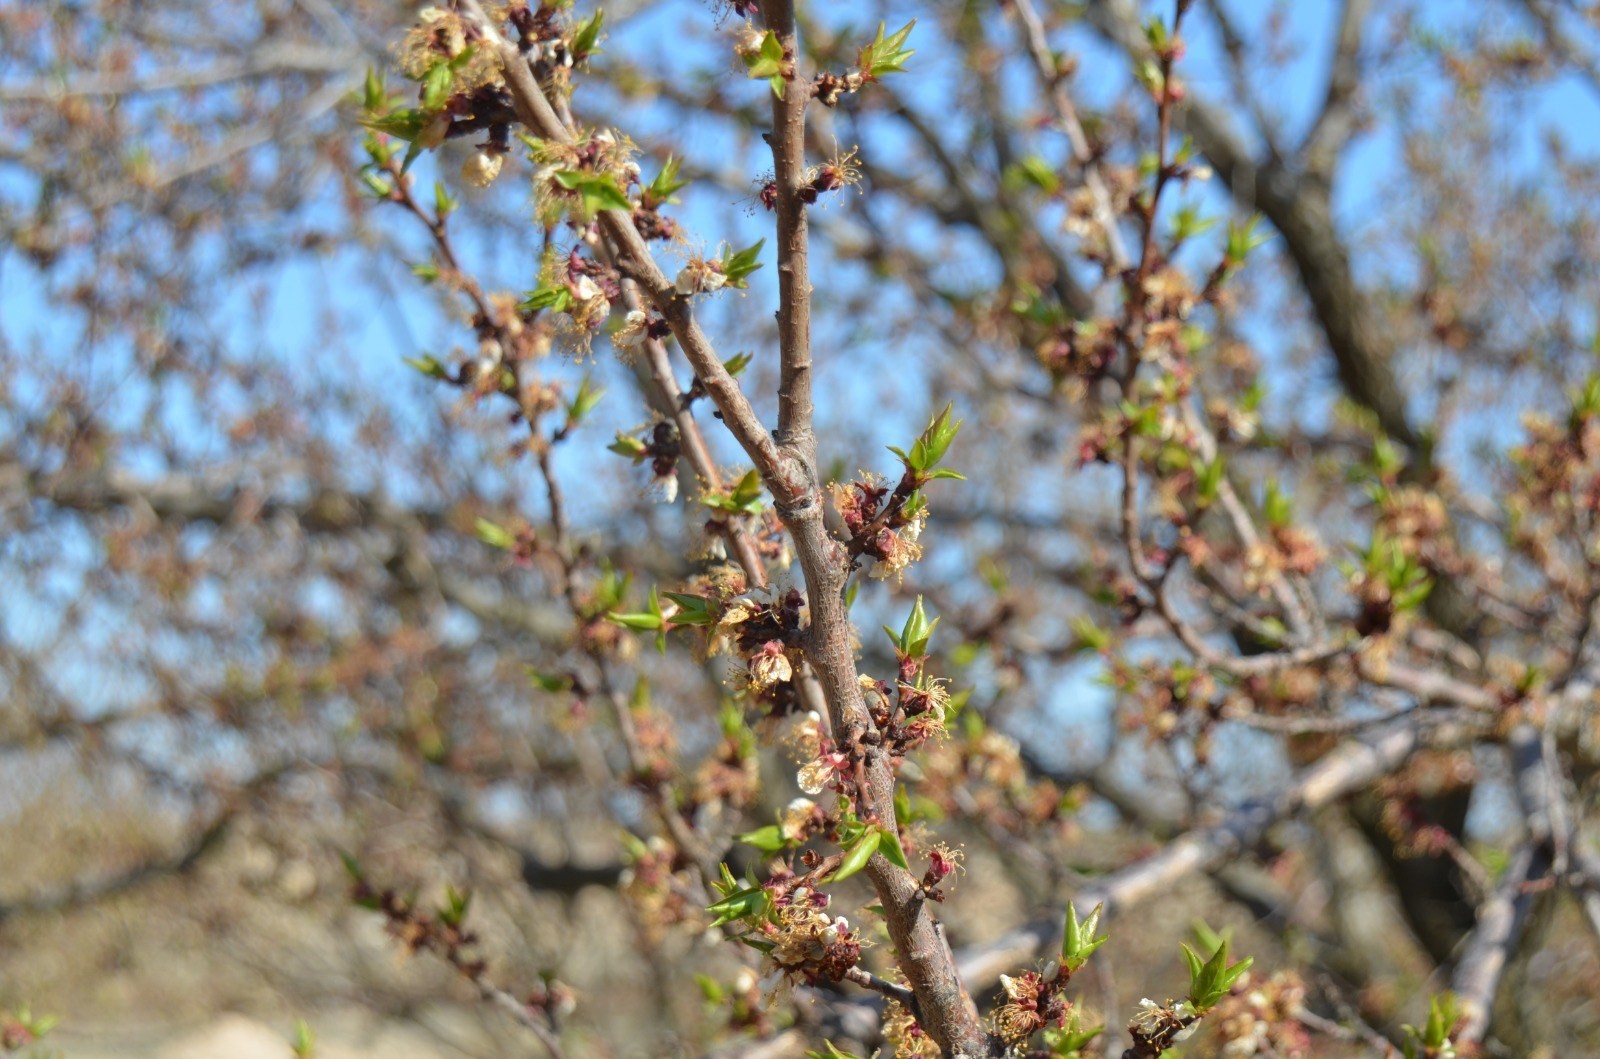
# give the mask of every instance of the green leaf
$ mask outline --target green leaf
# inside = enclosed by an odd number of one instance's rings
[[[536,311],[547,310],[558,313],[570,312],[574,305],[574,298],[569,288],[564,284],[544,285],[530,293],[518,307],[526,311]]]
[[[833,882],[841,881],[855,874],[865,867],[874,853],[877,851],[885,833],[875,828],[866,830],[845,855],[839,867],[829,880]]]
[[[723,366],[732,377],[738,377],[749,365],[753,359],[753,353],[740,353],[724,362]]]
[[[854,1053],[841,1051],[829,1041],[825,1041],[826,1051],[809,1051],[805,1052],[806,1059],[863,1059]]]
[[[1228,944],[1225,938],[1209,959],[1202,962],[1199,956],[1185,944],[1181,947],[1190,970],[1191,982],[1189,1000],[1198,1013],[1203,1013],[1216,1005],[1230,990],[1233,985],[1253,964],[1253,958],[1246,958],[1231,965],[1227,964]]]
[[[422,109],[431,112],[436,112],[442,109],[449,100],[454,82],[454,71],[448,62],[440,62],[431,67],[423,77]]]
[[[363,107],[368,112],[375,112],[383,109],[388,101],[383,78],[376,67],[369,67],[366,73],[363,86]]]
[[[1218,497],[1226,466],[1220,452],[1215,458],[1199,467],[1196,473],[1196,495],[1198,507],[1205,508],[1215,502]]]
[[[713,927],[736,920],[764,916],[770,909],[770,897],[763,887],[750,887],[730,893],[717,902],[707,907],[706,911],[714,915]]]
[[[570,678],[560,675],[547,674],[540,671],[531,665],[524,668],[531,681],[546,692],[555,693],[565,692],[573,686]]]
[[[666,592],[665,596],[679,607],[679,611],[672,616],[671,621],[677,625],[707,626],[716,624],[719,616],[719,607],[714,601],[697,595]]]
[[[1229,222],[1226,249],[1226,262],[1236,265],[1243,264],[1253,250],[1260,247],[1270,240],[1270,234],[1256,234],[1255,230],[1262,217],[1258,214],[1252,216],[1243,222]]]
[[[1047,195],[1054,195],[1061,190],[1062,184],[1061,179],[1052,166],[1039,156],[1028,156],[1021,161],[1010,166],[1005,173],[1005,180],[1008,185],[1016,187],[1030,185],[1042,191]]]
[[[1292,503],[1288,495],[1283,492],[1275,479],[1269,479],[1266,484],[1263,506],[1264,513],[1269,526],[1276,529],[1281,529],[1289,526],[1292,516]]]
[[[632,202],[618,187],[610,174],[570,170],[556,172],[553,178],[561,187],[580,194],[586,213],[593,214],[610,208],[631,212],[633,208]]]
[[[416,358],[405,358],[404,363],[421,373],[431,378],[447,381],[450,377],[446,368],[435,358],[430,355]]]
[[[1080,1059],[1082,1049],[1103,1032],[1104,1025],[1084,1031],[1080,1026],[1078,1013],[1074,1010],[1065,1028],[1057,1029],[1046,1029],[1043,1033],[1043,1039],[1051,1054],[1062,1059]]]
[[[781,850],[788,844],[779,825],[774,824],[734,836],[736,841],[750,845],[767,854],[772,854]]]
[[[600,52],[597,46],[604,21],[604,10],[597,10],[591,18],[578,26],[571,40],[571,50],[574,61],[579,62]]]
[[[502,527],[483,518],[478,518],[475,523],[475,533],[479,539],[493,547],[504,549],[512,549],[516,543],[516,539],[514,535]]]
[[[440,921],[449,926],[459,928],[463,921],[470,906],[472,895],[470,890],[457,891],[453,885],[446,884],[446,903],[438,912]]]
[[[663,631],[666,625],[666,620],[661,609],[656,589],[652,586],[647,603],[647,610],[643,612],[619,613],[615,611],[606,613],[606,620],[621,626],[641,631]]]
[[[702,973],[697,973],[694,978],[707,1003],[714,1006],[720,1004],[726,996],[720,984],[710,977]]]
[[[893,34],[885,37],[886,24],[880,23],[874,40],[861,50],[858,60],[858,67],[867,78],[878,78],[893,72],[904,72],[904,64],[916,52],[903,48],[915,24],[914,19]]]
[[[929,620],[923,605],[923,598],[919,595],[900,633],[884,628],[902,656],[909,658],[919,658],[925,656],[932,632],[939,622],[939,618]]]
[[[598,404],[606,392],[603,388],[594,387],[589,376],[585,375],[576,394],[567,407],[568,418],[574,424],[580,423]]]
[[[764,238],[753,245],[737,252],[731,252],[724,257],[720,264],[727,286],[743,289],[748,286],[744,278],[761,267],[759,256],[765,242]]]
[[[1180,242],[1201,234],[1215,226],[1217,222],[1215,218],[1206,218],[1201,216],[1197,207],[1191,204],[1186,204],[1174,212],[1172,219],[1173,236],[1175,240]]]
[[[642,441],[629,435],[619,432],[614,441],[606,447],[610,451],[637,461],[642,460],[648,453],[647,447]]]
[[[737,481],[727,496],[715,495],[702,498],[702,502],[708,506],[733,513],[754,515],[759,513],[765,508],[760,499],[763,487],[758,471],[752,469]]]
[[[910,470],[930,477],[933,470],[945,455],[964,421],[957,420],[952,422],[952,406],[947,404],[918,438],[908,453],[891,446],[890,451],[895,453]]]
[[[1081,968],[1092,954],[1108,940],[1107,936],[1096,937],[1104,905],[1098,904],[1085,920],[1080,921],[1074,904],[1069,902],[1061,950],[1062,964],[1070,974]]]
[[[442,182],[436,180],[434,188],[435,210],[438,218],[443,219],[459,207],[459,200],[453,196]]]
[[[339,855],[344,868],[354,882],[359,883],[365,883],[364,872],[356,858],[348,852],[341,850]]]
[[[376,131],[407,141],[415,140],[434,118],[426,111],[415,109],[402,109],[383,116],[371,116],[361,119],[361,124]]]
[[[897,829],[890,827],[880,829],[882,838],[879,844],[879,851],[892,863],[904,870],[909,870],[909,865],[898,836]]]
[[[784,63],[783,48],[776,34],[770,30],[764,36],[758,49],[743,57],[748,76],[753,79],[763,78],[767,79],[782,78]],[[782,98],[782,89],[774,87],[775,92]]]
[[[673,196],[679,191],[688,185],[690,181],[677,179],[682,160],[674,156],[669,156],[663,164],[662,169],[651,183],[644,188],[643,197],[644,204],[651,208],[674,201]]]

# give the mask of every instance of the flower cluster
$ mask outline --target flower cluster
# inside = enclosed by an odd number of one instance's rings
[[[865,476],[848,483],[832,483],[829,488],[835,506],[851,537],[853,549],[873,561],[867,572],[873,579],[901,578],[908,567],[923,556],[919,542],[927,520],[926,505],[909,514],[903,510],[908,491],[893,491],[876,476]],[[885,507],[885,498],[889,498],[889,506]]]
[[[894,1048],[893,1055],[898,1059],[940,1059],[943,1053],[934,1040],[927,1033],[913,1015],[896,1000],[890,999],[886,1007],[882,1025],[882,1037]]]
[[[466,54],[470,42],[469,29],[459,13],[447,8],[430,6],[419,12],[417,20],[395,47],[396,66],[405,76],[414,81],[424,81],[431,71],[443,64],[460,59]],[[478,48],[454,71],[453,88],[457,93],[470,93],[484,86],[496,86],[504,84],[499,65],[487,49]],[[504,6],[489,5],[498,9],[503,19]]]
[[[633,906],[636,920],[652,938],[660,938],[672,926],[683,923],[700,923],[702,918],[697,903],[690,901],[678,873],[685,863],[676,848],[661,836],[653,836],[647,841],[630,840],[629,864],[621,876],[621,890]]]
[[[1012,1046],[1021,1045],[1037,1032],[1050,1025],[1065,1026],[1072,1007],[1062,992],[1070,976],[1059,963],[1052,962],[1041,971],[1030,971],[1016,977],[1001,975],[999,980],[1006,1000],[993,1011],[995,1034]]]
[[[1280,972],[1259,987],[1253,987],[1246,983],[1218,1003],[1207,1017],[1214,1023],[1218,1037],[1224,1042],[1220,1053],[1227,1059],[1261,1056],[1279,1056],[1283,1059],[1299,1059],[1312,1054],[1310,1034],[1305,1025],[1297,1020],[1303,1009],[1305,994],[1304,984],[1294,973]]]
[[[1201,1015],[1189,1000],[1177,1001],[1169,1000],[1162,1005],[1147,998],[1140,1000],[1140,1011],[1130,1022],[1128,1028],[1136,1047],[1132,1054],[1155,1057],[1163,1054],[1174,1045],[1187,1039],[1198,1030]]]
[[[812,984],[820,981],[839,982],[860,961],[862,940],[845,917],[829,915],[825,910],[831,901],[828,895],[807,886],[779,879],[774,881],[773,913],[759,926],[758,933],[769,949],[768,954],[773,966],[762,982],[763,992],[770,996],[797,982]]]

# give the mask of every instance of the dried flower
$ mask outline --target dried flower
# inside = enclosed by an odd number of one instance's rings
[[[765,644],[750,658],[748,667],[751,687],[759,691],[791,680],[793,676],[792,664],[786,655],[782,644],[777,641],[770,641]]]
[[[625,318],[623,325],[612,334],[613,345],[623,356],[632,356],[643,350],[648,336],[648,315],[642,310],[635,309],[630,311]]]
[[[808,798],[801,797],[792,800],[780,814],[780,830],[787,841],[797,843],[804,840],[816,817],[817,803]]]
[[[691,296],[697,293],[711,293],[721,289],[726,284],[726,279],[718,263],[695,256],[679,272],[675,280],[675,289],[684,296]]]
[[[463,181],[472,186],[482,188],[489,186],[498,176],[503,166],[504,156],[501,152],[480,148],[467,159],[462,168],[461,174]]]

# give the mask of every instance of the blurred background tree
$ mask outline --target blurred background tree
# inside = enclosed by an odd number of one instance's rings
[[[934,486],[918,557],[868,554],[854,609],[864,672],[891,678],[898,660],[875,626],[900,627],[917,596],[941,619],[929,666],[966,705],[902,776],[923,851],[942,841],[965,859],[938,914],[981,1009],[1005,1005],[999,980],[1046,958],[1067,901],[1107,900],[1111,937],[1072,995],[1115,1055],[1137,998],[1181,993],[1179,952],[1196,919],[1231,929],[1280,1011],[1233,1011],[1184,1048],[1265,1054],[1374,1054],[1451,988],[1466,1002],[1456,1038],[1503,1056],[1600,1050],[1600,858],[1594,838],[1599,730],[1592,626],[1600,593],[1600,385],[1596,385],[1600,13],[1581,2],[1183,4],[1182,49],[1160,36],[1173,4],[1008,2],[800,5],[801,74],[855,70],[877,26],[915,22],[907,71],[810,105],[812,331],[820,470],[827,482],[901,473],[884,445],[907,446],[947,401],[965,423],[949,459],[968,479]],[[489,185],[476,129],[423,154],[411,168],[416,223],[358,121],[406,84],[411,6],[322,0],[221,4],[101,2],[0,6],[0,565],[1,1011],[59,1015],[47,1045],[74,1055],[177,1054],[175,1040],[224,1010],[262,1019],[290,1049],[301,1017],[323,1040],[426,1055],[537,1054],[552,1031],[572,1055],[778,1054],[879,1044],[879,1014],[853,986],[765,1009],[739,947],[705,938],[714,865],[758,870],[762,855],[731,837],[770,824],[794,797],[802,702],[705,659],[603,620],[715,579],[716,555],[752,547],[782,585],[794,581],[772,503],[735,494],[748,464],[670,349],[731,511],[700,504],[705,482],[649,356],[612,352],[629,307],[617,291],[609,321],[516,306],[538,289],[576,289],[573,228],[531,214],[537,171],[517,137]],[[700,321],[770,424],[779,381],[770,88],[741,62],[757,5],[666,0],[560,11],[547,26],[545,68],[573,68],[572,120],[632,138],[644,184],[681,163],[660,255],[669,270],[767,239],[748,291],[699,298]],[[433,905],[463,887],[492,981],[533,1003],[536,1031],[494,1010],[448,961],[395,962],[383,917],[351,905],[343,850],[373,883]],[[529,364],[511,404],[481,362]],[[485,328],[485,308],[528,329],[513,350]],[[1119,342],[1154,351],[1137,381]],[[1138,196],[1166,183],[1147,230]]]

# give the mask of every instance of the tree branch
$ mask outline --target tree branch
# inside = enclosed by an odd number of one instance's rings
[[[787,61],[796,64],[781,98],[774,95],[772,102],[773,130],[768,137],[774,160],[777,223],[778,329],[781,368],[777,436],[779,443],[794,450],[802,461],[815,466],[816,444],[812,421],[811,288],[809,280],[807,208],[801,196],[808,177],[805,159],[806,111],[810,98],[810,84],[798,74],[799,49],[793,0],[765,0],[762,6],[765,23],[782,46]]]
[[[1371,9],[1371,0],[1345,0],[1341,13],[1328,84],[1322,107],[1299,152],[1306,169],[1325,183],[1331,183],[1333,169],[1339,155],[1355,131],[1359,116],[1356,109],[1356,95],[1360,85],[1359,55],[1365,24]]]

